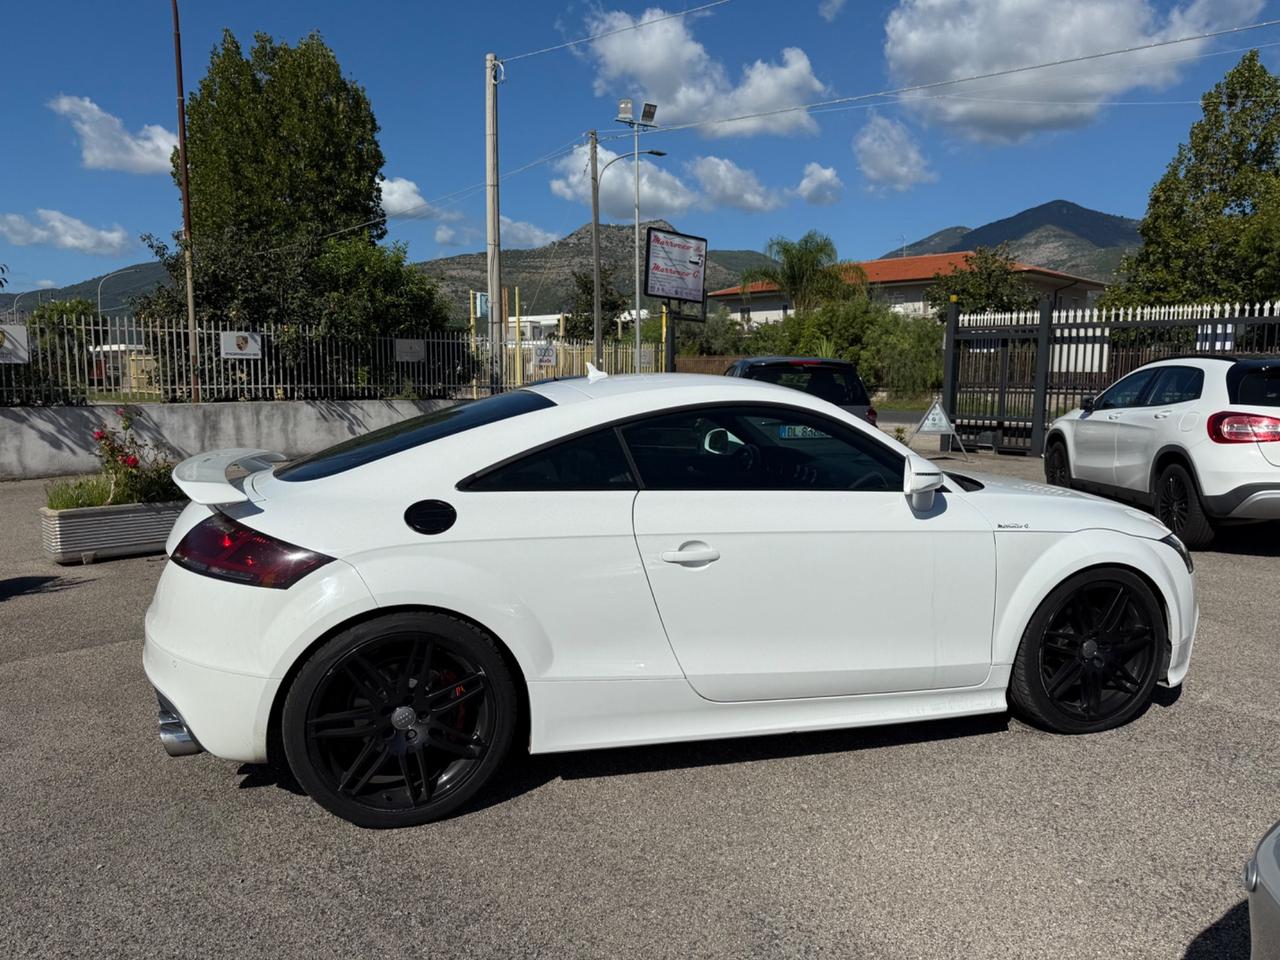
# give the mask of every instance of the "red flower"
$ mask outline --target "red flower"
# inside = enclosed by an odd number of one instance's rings
[[[139,462],[138,458],[133,455],[129,455],[124,458],[124,462],[127,467],[133,468],[138,466]]]
[[[116,407],[115,410],[115,415],[123,417],[127,413],[123,407]]]
[[[93,439],[96,441],[100,441],[104,440],[106,435],[104,431],[100,429],[93,431]]]

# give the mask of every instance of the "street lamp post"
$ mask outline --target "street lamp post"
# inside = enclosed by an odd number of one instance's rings
[[[128,267],[103,276],[100,280],[97,286],[97,309],[98,317],[100,320],[102,315],[101,298],[101,289],[106,280],[124,273],[136,271],[138,267]]]
[[[12,313],[15,320],[17,316],[17,305],[22,296],[23,296],[32,291],[25,291],[15,295],[15,298],[12,304]]]
[[[593,296],[593,342],[594,362],[598,368],[603,362],[599,251],[599,183],[605,171],[619,160],[630,158],[631,154],[625,154],[614,157],[597,172],[595,160],[596,156],[596,140],[595,131],[591,131],[592,209]],[[665,151],[653,149],[640,152],[644,154],[659,157],[667,156]],[[639,343],[639,296],[637,291],[636,314],[637,348]],[[639,279],[638,260],[639,253],[638,240],[638,219],[637,222],[637,284]],[[637,372],[639,355],[637,351]],[[638,153],[636,159],[638,164]]]
[[[621,98],[619,102],[619,113],[616,120],[631,127],[634,138],[634,155],[635,159],[634,174],[634,242],[635,298],[634,316],[635,332],[636,370],[639,371],[641,342],[640,317],[641,290],[640,217],[640,156],[639,139],[641,128],[650,129],[656,126],[654,122],[657,106],[651,103],[644,102],[640,118],[634,117],[632,98]]]

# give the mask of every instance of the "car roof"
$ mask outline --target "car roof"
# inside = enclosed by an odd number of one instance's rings
[[[653,393],[674,389],[686,390],[691,389],[709,393],[720,393],[728,391],[776,390],[788,398],[796,392],[785,387],[717,375],[681,373],[658,373],[654,374],[628,374],[602,377],[595,380],[585,377],[540,382],[522,388],[541,394],[559,405],[575,403],[591,399],[618,398],[633,394]]]

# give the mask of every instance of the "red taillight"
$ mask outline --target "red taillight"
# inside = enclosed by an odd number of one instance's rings
[[[1243,443],[1280,441],[1280,418],[1228,411],[1216,413],[1209,417],[1207,422],[1208,434],[1213,441],[1219,443]]]
[[[268,536],[241,524],[222,514],[217,513],[200,522],[185,535],[170,558],[177,564],[194,572],[215,578],[262,587],[285,589],[313,570],[329,562],[332,558]]]
[[[878,413],[874,407],[869,406],[866,414],[868,422],[873,426],[877,425]]]

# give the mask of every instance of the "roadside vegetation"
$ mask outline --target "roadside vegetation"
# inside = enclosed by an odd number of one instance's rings
[[[46,486],[46,504],[51,509],[61,509],[122,504],[167,502],[185,499],[172,479],[173,462],[153,445],[143,442],[134,431],[133,417],[127,408],[119,407],[114,411],[119,419],[118,429],[102,423],[93,433],[97,455],[101,463],[101,473],[86,477],[55,480]]]

